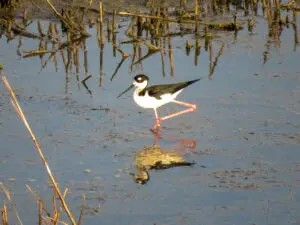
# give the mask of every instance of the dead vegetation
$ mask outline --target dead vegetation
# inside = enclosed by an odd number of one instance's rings
[[[87,82],[92,76],[88,70],[88,51],[86,45],[86,40],[90,35],[86,30],[87,24],[91,27],[96,25],[97,33],[97,42],[100,57],[98,82],[99,86],[103,86],[104,49],[105,43],[112,46],[114,56],[121,55],[121,59],[109,79],[114,80],[124,62],[130,58],[130,72],[142,67],[144,61],[148,59],[154,54],[160,54],[162,75],[166,77],[166,70],[167,64],[164,55],[168,58],[171,77],[175,75],[173,55],[174,47],[172,37],[178,36],[193,35],[193,39],[185,42],[185,50],[187,55],[194,54],[194,65],[197,66],[201,50],[208,51],[209,55],[209,79],[213,78],[214,72],[225,50],[225,42],[218,40],[218,32],[233,32],[235,39],[239,31],[244,28],[244,24],[240,23],[238,18],[233,8],[243,4],[245,18],[248,23],[248,30],[251,34],[255,28],[255,17],[260,6],[268,25],[267,41],[263,57],[265,63],[269,60],[272,45],[280,47],[280,36],[283,28],[291,25],[294,31],[294,50],[299,43],[297,25],[297,14],[300,7],[292,0],[285,4],[281,4],[279,0],[243,1],[234,6],[230,1],[226,1],[222,4],[215,1],[210,1],[200,4],[195,0],[192,8],[187,7],[186,1],[180,1],[179,7],[168,8],[160,4],[154,6],[153,1],[149,1],[149,13],[129,12],[117,11],[116,9],[104,11],[104,4],[100,1],[98,8],[91,8],[93,1],[89,1],[86,7],[72,5],[66,8],[58,9],[51,1],[47,0],[43,7],[32,1],[32,7],[43,12],[51,10],[59,20],[61,27],[56,22],[50,21],[48,28],[43,27],[39,20],[29,21],[26,9],[22,9],[23,18],[17,18],[12,15],[6,15],[0,18],[0,37],[5,36],[9,41],[18,37],[19,41],[18,49],[21,57],[25,58],[32,57],[40,58],[42,71],[51,60],[57,72],[59,56],[64,67],[67,81],[74,67],[77,75],[76,79],[78,83],[83,85],[90,94],[92,94]],[[59,188],[36,139],[22,111],[5,76],[3,80],[11,94],[13,105],[26,126],[39,153],[47,173],[53,183],[53,210],[46,209],[42,199],[28,185],[27,187],[36,200],[38,207],[38,218],[39,224],[47,224],[68,223],[60,219],[63,210],[66,212],[72,224],[81,224],[83,207],[77,223],[71,213],[65,200],[67,189],[62,193]],[[121,17],[129,17],[130,21],[124,33],[127,40],[118,41],[118,22]],[[13,205],[9,192],[2,183],[2,188],[9,202],[4,202],[2,208],[2,225],[9,224],[9,220],[7,212],[7,203]],[[20,50],[22,46],[22,38],[30,38],[39,40],[38,49],[26,50]],[[211,22],[209,18],[210,14],[220,15],[231,12],[235,15],[228,22],[220,21]],[[1,7],[6,7],[10,10],[15,10],[22,2],[1,0]],[[139,163],[137,167],[142,178],[138,177],[135,179],[143,182],[149,179],[147,169]],[[79,52],[83,52],[84,77],[79,79],[80,63]],[[31,23],[36,23],[37,29],[36,33],[26,30]],[[124,49],[124,45],[132,45],[132,51],[127,53]],[[58,207],[56,197],[60,199],[61,207]],[[147,52],[143,54],[143,48],[147,48]],[[283,10],[290,10],[284,15]],[[183,163],[182,159],[178,158],[178,162]],[[162,166],[161,164],[153,163],[153,165]],[[3,67],[0,63],[0,72]],[[155,153],[159,152],[157,147]],[[164,155],[159,151],[160,156]],[[68,89],[66,84],[66,94]],[[17,216],[17,210],[14,209]],[[218,42],[214,42],[217,38]]]
[[[85,39],[90,36],[86,30],[87,24],[91,28],[96,25],[98,44],[100,51],[100,63],[99,85],[102,86],[103,70],[103,54],[105,42],[113,47],[113,55],[117,57],[117,52],[121,54],[121,59],[112,74],[110,80],[115,78],[119,70],[127,59],[131,58],[130,72],[143,67],[143,62],[155,54],[160,53],[162,74],[166,76],[164,55],[168,55],[169,61],[170,75],[174,77],[175,73],[173,58],[173,50],[172,37],[190,35],[194,35],[196,41],[186,41],[186,54],[190,55],[194,50],[194,65],[197,66],[201,50],[209,51],[210,63],[209,78],[211,78],[224,50],[224,45],[218,36],[218,32],[233,32],[236,38],[240,29],[244,29],[244,24],[240,23],[235,8],[243,7],[245,16],[248,22],[248,31],[252,33],[255,28],[255,17],[260,7],[269,24],[269,33],[264,54],[264,64],[268,61],[271,45],[280,46],[280,36],[282,27],[292,25],[295,32],[294,50],[299,43],[297,31],[297,5],[293,0],[283,5],[278,0],[242,1],[233,4],[230,0],[220,3],[213,1],[204,1],[200,3],[195,1],[187,7],[187,1],[179,0],[176,7],[168,7],[160,1],[148,0],[147,5],[149,9],[148,13],[127,12],[109,8],[104,11],[105,5],[100,0],[99,4],[90,0],[79,4],[74,1],[69,4],[55,6],[50,0],[44,1],[42,5],[30,0],[31,7],[43,13],[52,11],[61,24],[50,22],[47,30],[41,26],[40,21],[36,20],[38,30],[35,33],[27,30],[28,26],[34,21],[29,21],[28,11],[25,7],[21,10],[23,17],[21,21],[13,16],[5,16],[0,19],[0,36],[5,35],[9,41],[18,36],[40,40],[39,49],[26,50],[19,51],[22,58],[33,57],[47,58],[42,63],[42,71],[52,60],[55,66],[55,70],[58,71],[57,60],[60,54],[66,73],[75,68],[77,74],[79,70],[79,57],[80,51],[84,51],[84,58],[85,78],[77,78],[78,84],[88,76],[88,58]],[[124,17],[130,17],[130,21],[124,35],[129,39],[117,42],[118,38],[118,22]],[[228,15],[233,14],[231,21],[211,21],[213,15]],[[126,44],[132,45],[132,52],[125,52],[122,47]],[[292,10],[292,15],[282,16],[281,10]],[[214,58],[214,49],[219,49],[216,60]],[[47,43],[51,43],[52,47],[47,49]],[[144,45],[148,51],[143,54]],[[90,94],[88,87],[85,82],[85,87]],[[20,37],[20,46],[22,45]]]

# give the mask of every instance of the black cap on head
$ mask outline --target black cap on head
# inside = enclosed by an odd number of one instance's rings
[[[134,79],[137,83],[141,83],[145,81],[145,80],[148,81],[149,79],[146,75],[142,74],[139,74],[135,76]]]

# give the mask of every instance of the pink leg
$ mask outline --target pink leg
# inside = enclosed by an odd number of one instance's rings
[[[152,126],[152,130],[156,129],[154,128],[159,128],[160,126],[161,119],[159,118],[156,108],[154,108],[156,123]]]
[[[175,100],[172,101],[177,104],[182,105],[189,107],[189,109],[183,110],[176,113],[171,114],[167,116],[160,118],[160,121],[163,121],[174,117],[177,116],[190,112],[192,112],[196,110],[196,105],[188,103]]]
[[[183,110],[176,113],[171,114],[167,116],[160,118],[158,117],[157,110],[155,109],[154,108],[156,120],[156,124],[153,125],[152,129],[153,131],[156,127],[160,127],[160,123],[165,120],[187,113],[192,112],[196,110],[196,105],[188,103],[175,100],[172,101],[177,104],[182,105],[189,107],[189,109]]]
[[[195,111],[196,109],[198,107],[194,104],[183,102],[175,100],[173,100],[174,103],[186,106],[194,109]]]

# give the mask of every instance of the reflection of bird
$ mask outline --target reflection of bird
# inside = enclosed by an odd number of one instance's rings
[[[139,184],[145,184],[149,181],[150,177],[148,170],[154,169],[158,170],[159,169],[167,169],[172,167],[187,166],[191,166],[195,163],[185,161],[182,156],[180,156],[177,152],[170,149],[161,149],[157,144],[152,146],[145,146],[143,150],[140,150],[135,153],[135,163],[134,161],[136,173],[134,175],[135,182]]]
[[[186,87],[200,80],[201,79],[197,79],[185,82],[170,84],[157,85],[153,86],[147,87],[149,79],[146,75],[139,74],[135,77],[132,85],[124,91],[117,97],[119,97],[131,89],[131,88],[136,87],[134,94],[134,100],[140,107],[145,108],[153,108],[155,113],[156,121],[152,128],[160,127],[160,123],[165,120],[186,113],[195,111],[196,105],[188,103],[175,100],[178,95]],[[189,108],[167,116],[160,118],[159,117],[157,112],[157,108],[171,102],[189,107]]]

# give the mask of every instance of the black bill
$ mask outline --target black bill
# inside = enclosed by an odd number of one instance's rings
[[[133,84],[124,91],[120,94],[119,95],[117,98],[121,97],[121,96],[127,92],[135,86]]]

